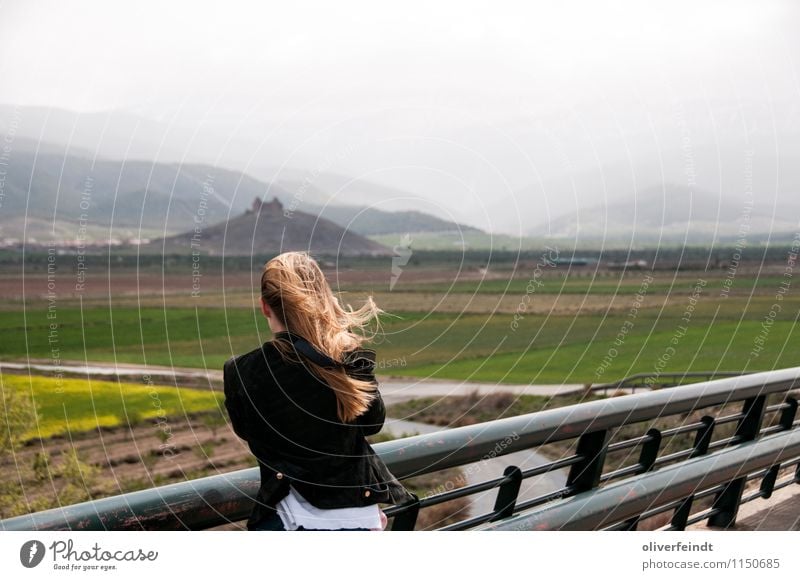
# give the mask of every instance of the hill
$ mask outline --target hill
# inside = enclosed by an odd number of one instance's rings
[[[435,216],[419,211],[386,211],[366,206],[336,205],[321,206],[309,205],[306,210],[310,213],[318,215],[365,236],[373,236],[395,234],[468,232],[473,233],[481,232],[477,228],[441,219]]]
[[[141,252],[156,252],[185,254],[189,252],[212,255],[270,255],[288,251],[308,251],[317,255],[391,255],[390,249],[323,218],[299,211],[285,211],[282,203],[276,197],[270,202],[263,202],[257,197],[251,208],[243,214],[225,222],[207,227],[199,226],[193,230],[141,246]]]
[[[795,230],[796,205],[784,203],[781,211],[776,212],[771,203],[764,203],[753,196],[749,199],[691,189],[673,184],[645,189],[628,199],[614,200],[558,217],[532,231],[533,235],[542,236],[548,233],[553,238],[588,240],[625,240],[643,243],[666,242],[708,243],[713,241],[734,240],[743,232],[749,239],[764,233],[779,235]]]
[[[37,221],[47,222],[56,236],[75,239],[79,223],[83,219],[92,234],[105,230],[105,237],[118,237],[121,231],[136,231],[140,228],[146,234],[184,231],[192,227],[200,212],[208,222],[224,221],[232,213],[243,212],[254,196],[277,190],[240,173],[205,165],[164,164],[142,161],[93,160],[90,156],[66,154],[55,145],[46,144],[38,145],[20,139],[15,142],[6,171],[3,207],[4,222],[0,231],[0,237],[22,237],[22,225]]]
[[[373,208],[319,203],[327,196],[323,191],[312,191],[294,181],[265,183],[242,173],[204,164],[178,164],[133,160],[94,159],[90,151],[17,137],[5,168],[2,203],[3,221],[0,225],[0,242],[2,238],[75,241],[79,230],[89,240],[144,238],[160,238],[193,229],[199,219],[206,225],[221,223],[245,211],[256,197],[275,197],[288,207],[325,218],[350,231],[363,235],[422,232],[466,231],[473,229],[420,212],[410,211],[391,212]],[[374,187],[367,182],[358,185],[364,192]]]

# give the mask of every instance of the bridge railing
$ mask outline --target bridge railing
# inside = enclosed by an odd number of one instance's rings
[[[523,530],[631,530],[639,521],[667,512],[674,512],[670,523],[660,529],[681,530],[694,523],[719,517],[726,528],[731,522],[738,505],[725,499],[739,492],[737,482],[761,479],[760,488],[741,498],[740,504],[760,498],[768,498],[777,490],[800,482],[800,460],[800,429],[766,436],[757,441],[741,444],[708,456],[700,457],[587,492],[479,528],[486,531]],[[693,501],[711,496],[719,498],[713,505],[688,518]],[[783,468],[794,468],[795,472],[781,481],[776,482],[778,471]],[[687,496],[686,489],[694,490],[692,494]]]
[[[537,519],[539,511],[563,506],[566,500],[606,503],[612,490],[626,488],[629,495],[672,472],[666,470],[687,465],[707,477],[710,487],[701,489],[688,483],[669,486],[673,505],[627,504],[620,529],[635,529],[654,507],[673,511],[671,528],[682,529],[696,517],[706,517],[711,525],[726,526],[734,522],[740,504],[757,496],[744,496],[749,480],[762,477],[761,498],[778,487],[800,481],[800,473],[795,472],[789,480],[776,482],[780,471],[798,464],[800,455],[797,445],[797,399],[789,392],[800,386],[800,366],[692,384],[680,387],[608,398],[550,410],[376,444],[375,450],[400,480],[526,450],[533,450],[560,442],[572,442],[574,451],[535,467],[509,466],[502,476],[423,497],[402,506],[387,506],[384,511],[392,519],[391,530],[413,530],[421,509],[496,489],[494,509],[438,529],[459,530],[514,521],[525,529],[562,529],[562,520],[554,518],[551,524]],[[91,501],[0,521],[0,530],[85,530],[204,529],[246,519],[260,483],[257,467]],[[559,489],[520,501],[519,493],[523,480],[567,468],[566,483]],[[713,495],[713,508],[700,516],[691,512],[697,499]],[[597,520],[586,515],[568,521],[574,529],[594,529]],[[718,473],[718,461],[722,456],[734,466]],[[701,410],[709,412],[696,420],[691,418]],[[773,450],[784,442],[786,449],[776,454]],[[658,426],[671,418],[673,427]]]

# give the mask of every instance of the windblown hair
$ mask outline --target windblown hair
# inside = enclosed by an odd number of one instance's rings
[[[348,355],[359,348],[372,337],[366,334],[369,325],[382,311],[370,297],[362,307],[356,310],[343,308],[334,294],[318,264],[307,252],[287,252],[277,256],[266,263],[261,279],[261,297],[291,334],[305,339],[318,351],[338,363],[343,363]],[[350,422],[367,410],[376,393],[376,386],[373,382],[354,377],[342,366],[329,367],[321,365],[307,358],[301,358],[291,341],[277,340],[273,342],[285,360],[303,363],[320,379],[326,383],[334,390],[337,401],[337,415],[342,422]]]

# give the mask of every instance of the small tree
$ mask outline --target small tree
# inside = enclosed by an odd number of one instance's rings
[[[211,430],[212,436],[216,438],[218,429],[226,424],[227,422],[224,416],[221,413],[213,412],[203,414],[200,419],[203,425]]]
[[[47,479],[51,476],[51,468],[49,460],[49,454],[43,451],[40,451],[35,454],[33,461],[33,470],[35,478],[39,481],[43,481]]]
[[[38,407],[31,397],[25,396],[12,389],[5,387],[0,376],[0,394],[2,421],[0,436],[0,458],[20,448],[26,435],[33,425],[37,425],[41,417],[38,411]]]
[[[97,485],[98,468],[83,461],[75,447],[62,451],[62,462],[58,471],[59,475],[63,478],[64,484],[58,495],[61,505],[67,505],[92,499],[92,489]]]

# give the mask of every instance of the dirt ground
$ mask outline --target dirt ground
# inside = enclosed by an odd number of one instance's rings
[[[184,274],[124,271],[109,276],[105,271],[88,278],[80,292],[75,291],[75,278],[72,273],[56,275],[53,287],[61,304],[67,306],[81,300],[84,307],[107,306],[110,296],[117,307],[185,307],[189,305],[202,308],[254,308],[259,300],[257,273],[237,272],[222,276],[210,274],[202,278],[198,291],[194,292],[191,276]],[[507,314],[517,312],[522,297],[514,291],[503,294],[384,291],[370,292],[356,290],[343,293],[343,299],[357,306],[370,294],[381,308],[389,312],[408,311],[478,313],[494,312]],[[620,312],[630,308],[631,296],[607,294],[543,294],[535,295],[527,304],[527,312],[535,314],[582,314]],[[47,300],[48,278],[45,272],[37,272],[23,277],[0,273],[0,297],[7,308],[17,308],[23,299],[30,302]],[[334,288],[341,285],[371,283],[388,285],[388,271],[339,272],[337,282],[331,281]],[[451,281],[455,273],[422,270],[409,272],[405,281],[432,282]],[[676,293],[648,296],[646,307],[657,308],[685,302],[685,296]],[[459,273],[460,279],[480,278],[479,273]],[[702,302],[710,297],[700,297]]]
[[[42,499],[57,508],[64,483],[56,473],[62,461],[61,452],[74,448],[81,460],[97,468],[98,472],[88,489],[90,498],[97,498],[242,469],[257,465],[245,443],[234,434],[228,424],[214,427],[206,425],[201,417],[170,418],[168,422],[171,438],[163,440],[157,435],[165,431],[151,422],[144,422],[133,427],[106,428],[42,440],[32,440],[17,454],[7,456],[0,468],[2,487],[22,485],[24,498],[29,503]],[[46,454],[52,468],[46,471],[47,477],[38,479],[33,468],[38,452]]]
[[[220,306],[219,296],[223,294],[232,298],[232,306],[249,306],[258,294],[260,271],[251,272],[238,270],[223,273],[218,270],[204,271],[201,266],[196,272],[184,267],[178,272],[166,266],[163,271],[151,268],[139,271],[134,268],[109,269],[105,268],[87,270],[79,274],[71,268],[58,269],[50,276],[43,266],[25,272],[24,276],[9,266],[0,271],[0,299],[13,302],[25,300],[45,300],[50,291],[55,292],[61,301],[84,299],[84,303],[103,300],[113,295],[115,301],[164,305],[165,300],[185,304],[187,295],[192,296],[192,303],[199,305]],[[392,269],[388,263],[386,268],[361,270],[325,269],[326,276],[334,290],[347,286],[364,284],[389,287]],[[451,282],[456,272],[443,272],[439,269],[420,269],[404,272],[404,282]],[[479,272],[467,271],[457,274],[460,280],[481,279]]]

